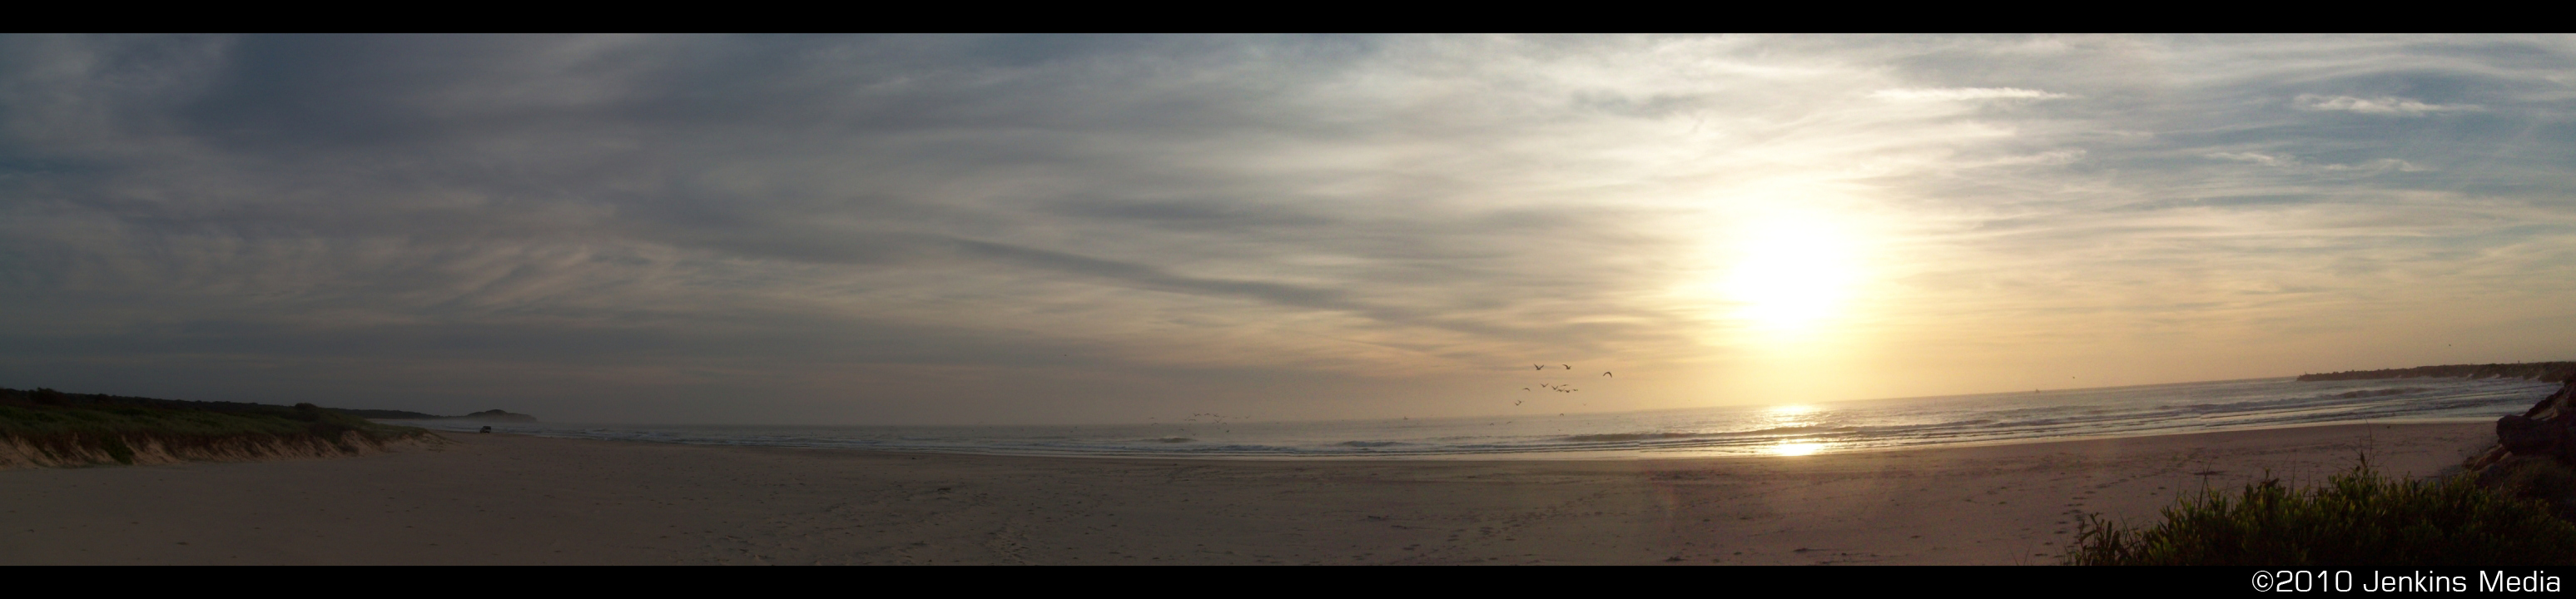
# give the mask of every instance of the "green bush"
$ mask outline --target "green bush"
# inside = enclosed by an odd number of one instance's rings
[[[2415,567],[2576,566],[2576,525],[2553,516],[2543,503],[2482,487],[2468,476],[2439,481],[2395,481],[2371,470],[2367,462],[2329,478],[2324,485],[2296,490],[2273,478],[2250,484],[2233,494],[2210,490],[2163,510],[2163,522],[2135,527],[2085,515],[2078,540],[2064,560],[2071,565],[2212,565],[2294,569],[2324,567],[2398,566]]]

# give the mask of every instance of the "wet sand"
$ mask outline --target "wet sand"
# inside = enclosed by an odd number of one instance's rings
[[[2181,492],[2237,485],[2265,474],[2311,480],[2350,466],[2361,450],[2390,473],[2430,476],[2494,440],[2487,423],[2336,426],[1787,457],[1598,461],[1238,461],[977,456],[673,445],[450,433],[453,444],[377,456],[269,462],[0,471],[0,564],[2051,564],[2074,533],[2071,512],[2086,511],[2133,519],[2149,518]]]

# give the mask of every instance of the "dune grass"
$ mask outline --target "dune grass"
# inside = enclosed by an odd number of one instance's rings
[[[2483,486],[2466,475],[2433,481],[2395,480],[2373,471],[2365,460],[2351,470],[2331,476],[2321,485],[2296,489],[2277,479],[2262,480],[2229,493],[2213,489],[2164,509],[2161,522],[2134,526],[2085,515],[2078,540],[2063,560],[2069,565],[2213,565],[2295,569],[2325,567],[2478,567],[2576,565],[2576,525],[2553,515],[2551,505],[2510,488]]]
[[[245,404],[220,410],[98,401],[42,389],[32,392],[8,390],[0,394],[0,437],[24,442],[59,459],[92,451],[103,453],[119,463],[134,464],[136,445],[153,444],[174,451],[224,446],[273,445],[281,442],[347,452],[361,450],[350,445],[350,433],[357,433],[359,442],[378,443],[428,434],[424,429],[381,424],[304,403],[292,407]]]

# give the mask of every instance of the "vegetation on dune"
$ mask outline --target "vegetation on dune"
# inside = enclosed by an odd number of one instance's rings
[[[2553,362],[2469,364],[2425,366],[2408,368],[2302,374],[2295,380],[2302,381],[2364,380],[2412,378],[2511,378],[2532,379],[2544,382],[2559,382],[2576,378],[2576,362],[2558,361]]]
[[[2366,462],[2311,488],[2293,488],[2274,478],[2252,483],[2233,493],[2210,490],[2164,509],[2162,522],[2141,526],[2124,525],[2086,514],[2077,543],[2064,558],[2069,565],[2212,565],[2290,568],[2382,566],[2435,567],[2576,566],[2576,525],[2552,513],[2563,509],[2576,477],[2554,464],[2533,466],[2529,472],[2483,484],[2475,477],[2459,476],[2437,481],[2396,481],[2372,470]]]
[[[2509,495],[2533,501],[2546,508],[2563,520],[2576,521],[2576,470],[2559,461],[2548,459],[2536,459],[2527,456],[2506,459],[2479,474],[2479,484]]]
[[[34,452],[57,464],[94,463],[99,455],[118,463],[133,464],[145,448],[176,458],[255,454],[289,450],[325,454],[358,453],[397,440],[428,436],[427,430],[374,423],[355,416],[303,403],[292,407],[230,402],[192,402],[67,393],[42,388],[31,391],[0,388],[0,440]]]

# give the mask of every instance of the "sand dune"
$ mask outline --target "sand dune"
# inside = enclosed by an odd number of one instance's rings
[[[936,455],[697,446],[451,434],[457,443],[349,459],[0,471],[0,564],[2048,564],[2071,537],[2072,511],[2091,511],[2130,518],[2150,517],[2178,492],[2238,484],[2264,473],[2312,479],[2346,466],[2363,449],[2389,471],[2428,476],[2494,440],[2485,423],[2339,426],[1793,457],[1606,461],[1210,461]]]

